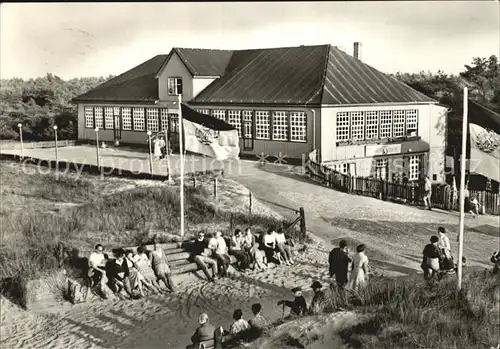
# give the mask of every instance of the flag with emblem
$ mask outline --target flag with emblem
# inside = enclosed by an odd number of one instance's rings
[[[479,174],[496,181],[500,181],[500,135],[490,129],[485,128],[473,123],[469,123],[470,141],[470,171],[474,173]]]
[[[219,160],[232,159],[238,159],[239,153],[240,152],[238,131],[236,128],[222,120],[216,118],[212,116],[200,113],[182,103],[181,108],[183,121],[184,137],[184,149],[187,151],[208,156]]]

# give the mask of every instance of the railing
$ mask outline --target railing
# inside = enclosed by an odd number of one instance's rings
[[[306,172],[309,177],[321,183],[330,188],[344,192],[407,204],[416,206],[423,205],[424,187],[422,184],[413,182],[399,183],[393,183],[379,179],[363,177],[356,177],[341,173],[315,162],[314,153],[311,153],[306,168]],[[432,184],[431,201],[433,207],[448,210],[459,210],[458,198],[454,200],[454,195],[451,187],[446,184]],[[476,197],[480,204],[484,209],[485,213],[496,215],[500,215],[500,194],[486,191],[476,191],[470,190],[470,197]]]
[[[47,148],[51,148],[55,147],[55,141],[43,141],[39,142],[23,142],[22,146],[24,149]],[[0,149],[21,149],[21,142],[14,142],[8,141],[10,142],[0,142]],[[75,146],[76,140],[58,140],[57,144],[59,148],[60,147]]]

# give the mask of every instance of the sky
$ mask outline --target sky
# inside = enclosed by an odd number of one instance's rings
[[[118,75],[158,54],[168,54],[172,47],[228,49],[239,49],[331,44],[342,47],[348,54],[352,54],[354,41],[361,42],[361,60],[385,73],[431,71],[457,74],[475,57],[488,57],[493,54],[500,56],[500,1],[491,1],[381,2],[246,2],[116,3],[1,3],[0,8],[0,78],[32,78],[52,73],[64,79],[76,77]]]

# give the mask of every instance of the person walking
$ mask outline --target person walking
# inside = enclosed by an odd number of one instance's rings
[[[351,277],[348,283],[348,288],[354,290],[358,290],[366,285],[368,278],[369,269],[368,268],[368,258],[365,253],[365,244],[359,244],[356,249],[357,254],[354,256],[352,264],[353,264]]]
[[[341,288],[345,287],[348,281],[348,276],[349,266],[352,262],[351,258],[349,257],[348,252],[347,244],[346,240],[342,240],[339,242],[339,246],[333,249],[332,250],[329,255],[329,273],[331,278],[335,277],[338,287]]]
[[[428,210],[432,210],[431,203],[432,188],[432,184],[428,176],[425,176],[424,181],[424,203],[426,207]]]

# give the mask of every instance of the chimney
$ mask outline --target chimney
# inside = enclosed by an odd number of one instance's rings
[[[359,42],[354,42],[353,55],[355,59],[361,60],[361,43]]]

